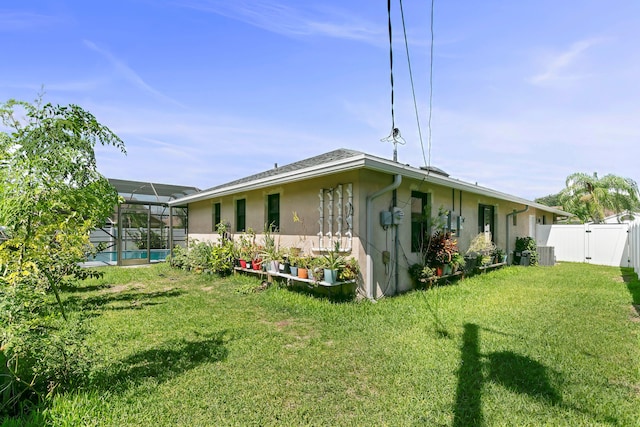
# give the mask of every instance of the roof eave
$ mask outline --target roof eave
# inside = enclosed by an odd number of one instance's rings
[[[575,215],[570,213],[525,199],[485,187],[469,183],[453,178],[447,177],[433,173],[428,173],[421,169],[412,166],[383,159],[369,157],[365,167],[392,174],[397,174],[399,173],[408,178],[423,180],[435,184],[470,192],[476,194],[508,201],[520,204],[549,212],[557,215],[570,217]]]
[[[212,198],[222,197],[240,192],[244,192],[281,184],[288,183],[329,175],[338,172],[343,172],[358,169],[363,167],[365,163],[365,154],[355,156],[297,170],[267,177],[249,182],[237,184],[205,191],[168,202],[170,206],[181,204],[192,203]]]
[[[421,169],[408,165],[372,156],[363,153],[355,156],[268,177],[249,182],[208,190],[168,202],[170,206],[179,205],[196,202],[216,197],[223,197],[229,195],[297,181],[363,168],[391,174],[400,174],[405,177],[420,180],[469,192],[512,202],[542,210],[561,216],[574,216],[564,211],[508,194],[448,177],[442,176],[432,172],[428,173]]]

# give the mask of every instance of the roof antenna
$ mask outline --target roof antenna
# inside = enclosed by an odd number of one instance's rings
[[[394,127],[391,132],[389,136],[381,139],[381,142],[392,142],[394,146],[393,159],[394,162],[397,162],[397,144],[405,145],[407,143],[401,135],[400,130],[396,127]]]

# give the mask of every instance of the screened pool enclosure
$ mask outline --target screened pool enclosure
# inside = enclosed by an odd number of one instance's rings
[[[94,265],[126,265],[145,264],[165,260],[171,248],[177,245],[186,246],[188,212],[186,206],[168,206],[169,201],[197,192],[198,188],[145,182],[108,179],[124,201],[114,208],[114,213],[102,226],[91,233],[90,240],[98,249],[96,256],[88,258],[88,263]]]

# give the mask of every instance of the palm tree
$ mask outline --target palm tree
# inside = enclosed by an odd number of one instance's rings
[[[609,174],[601,178],[595,173],[591,175],[583,173],[574,173],[566,178],[566,188],[560,192],[560,199],[563,209],[574,214],[583,221],[592,221],[598,223],[602,222],[606,216],[604,212],[613,212],[618,214],[640,210],[640,196],[637,184],[634,180]]]

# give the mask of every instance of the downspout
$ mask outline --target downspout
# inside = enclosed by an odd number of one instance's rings
[[[372,208],[373,200],[382,195],[399,187],[402,181],[402,176],[399,174],[395,175],[394,182],[390,185],[366,197],[366,216],[367,220],[366,225],[366,295],[369,300],[375,301],[375,298],[373,286],[373,263],[371,254],[373,249],[372,238],[373,231],[372,228]]]
[[[510,216],[514,216],[518,214],[527,212],[529,209],[529,205],[525,205],[525,209],[518,211],[514,210],[513,212],[506,214],[506,249],[505,251],[507,255],[507,259],[509,262],[509,253],[510,255],[509,246],[509,230],[510,226],[509,219]]]

